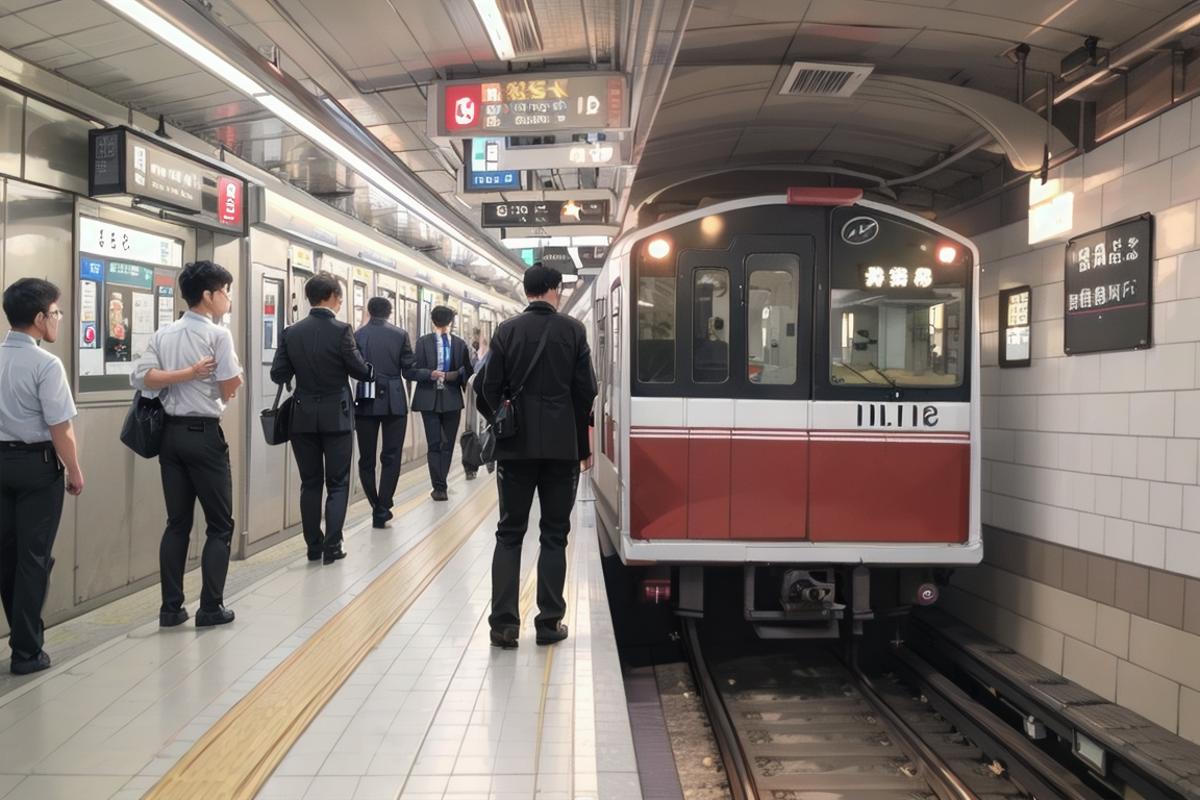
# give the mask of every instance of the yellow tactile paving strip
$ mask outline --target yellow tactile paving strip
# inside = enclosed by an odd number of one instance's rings
[[[225,715],[163,777],[144,797],[154,800],[212,800],[226,798],[251,800],[316,715],[487,516],[496,503],[493,482],[482,480],[472,496],[368,586]],[[420,503],[414,500],[400,508],[401,513]]]

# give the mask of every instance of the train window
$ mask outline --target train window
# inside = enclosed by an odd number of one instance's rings
[[[637,291],[637,340],[638,381],[644,383],[674,383],[675,377],[676,279],[672,262],[670,275],[657,275],[643,274],[638,278]]]
[[[748,349],[747,378],[751,383],[777,385],[795,385],[798,342],[798,309],[800,260],[797,255],[789,253],[759,253],[746,257],[747,285],[747,343]]]
[[[729,330],[727,325],[730,309],[729,274],[726,269],[714,268],[701,268],[693,271],[693,351],[692,378],[697,383],[723,383],[729,379]]]
[[[606,346],[608,335],[607,331],[608,325],[606,302],[605,298],[598,298],[594,304],[594,313],[596,344],[595,356],[593,361],[601,395],[597,404],[599,412],[594,415],[594,422],[596,441],[600,443],[604,441],[606,428],[605,423],[605,397],[607,381],[607,361]]]
[[[617,443],[617,433],[620,429],[620,394],[618,389],[622,379],[620,370],[621,360],[621,316],[622,288],[618,286],[613,288],[611,298],[611,339],[607,394],[608,410],[608,427],[605,440],[606,453],[618,470],[620,469],[620,455]]]

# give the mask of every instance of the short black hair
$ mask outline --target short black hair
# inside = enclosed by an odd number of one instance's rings
[[[444,327],[451,324],[455,316],[454,310],[446,306],[439,305],[434,307],[431,312],[431,320],[436,327]]]
[[[524,290],[527,297],[539,297],[554,289],[558,289],[562,283],[562,274],[556,269],[544,266],[541,262],[536,262],[525,271],[523,279]]]
[[[336,277],[331,272],[321,271],[308,280],[305,285],[305,293],[310,305],[315,306],[335,296],[340,298],[343,293],[341,286]]]
[[[374,318],[389,318],[392,313],[392,305],[390,301],[383,297],[373,297],[368,301],[367,308],[369,315]]]
[[[179,277],[179,283],[181,294],[189,307],[193,307],[203,302],[203,295],[206,290],[214,292],[232,285],[233,277],[229,271],[212,261],[203,260],[186,264]]]
[[[3,294],[3,308],[11,328],[25,328],[33,325],[38,314],[48,312],[51,305],[59,300],[61,293],[56,285],[46,280],[37,278],[21,278],[8,287]]]

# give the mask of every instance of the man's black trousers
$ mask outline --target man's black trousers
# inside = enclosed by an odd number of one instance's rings
[[[461,416],[461,410],[444,412],[422,412],[422,418],[428,444],[427,462],[433,490],[445,491],[447,487],[447,477],[452,464],[456,438]]]
[[[386,517],[386,512],[390,511],[394,503],[394,494],[401,471],[402,452],[407,426],[407,415],[381,416],[369,416],[361,415],[356,418],[356,429],[359,451],[358,465],[361,485],[377,520]],[[380,433],[382,433],[382,444],[378,459],[380,470],[377,484],[376,477],[376,452]]]
[[[327,553],[336,552],[342,545],[344,525],[348,504],[354,436],[352,430],[342,433],[293,433],[291,442],[301,479],[301,493],[300,504],[303,532],[309,554],[314,555],[323,550]],[[325,532],[321,530],[322,487],[326,489],[325,508]]]
[[[566,573],[566,548],[579,476],[579,463],[575,461],[551,460],[506,460],[498,463],[499,519],[492,569],[492,611],[488,621],[493,630],[519,626],[519,581],[522,546],[535,490],[540,500],[540,549],[537,567],[537,600],[539,611],[534,621],[537,630],[554,631],[565,614],[564,588]]]

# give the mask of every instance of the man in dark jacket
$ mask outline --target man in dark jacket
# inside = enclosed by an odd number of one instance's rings
[[[539,263],[525,271],[524,286],[529,303],[524,313],[501,324],[492,338],[483,382],[481,410],[491,419],[507,397],[512,400],[518,422],[516,436],[497,442],[500,517],[492,568],[492,612],[489,618],[492,645],[508,648],[517,646],[520,623],[518,603],[521,551],[535,488],[539,497],[541,510],[537,600],[539,609],[535,622],[537,644],[551,644],[567,637],[567,627],[561,623],[566,607],[563,594],[566,572],[565,550],[580,471],[589,469],[592,462],[588,421],[597,389],[584,327],[580,322],[556,312],[561,299],[562,274]],[[537,362],[533,361],[544,336],[544,346]]]
[[[283,330],[270,373],[273,382],[280,384],[296,379],[291,420],[291,443],[301,478],[301,518],[310,561],[321,559],[328,565],[346,556],[342,548],[343,528],[348,502],[351,464],[353,456],[354,404],[348,378],[373,382],[375,372],[358,351],[351,326],[335,317],[342,304],[342,289],[334,275],[323,271],[308,280],[304,289],[311,308],[309,316]],[[324,535],[321,530],[321,492],[323,482],[327,490]]]
[[[413,410],[421,412],[428,445],[428,467],[432,485],[432,498],[437,501],[448,500],[447,477],[453,458],[453,453],[464,403],[463,390],[473,372],[466,341],[449,333],[456,312],[444,305],[432,308],[431,318],[435,331],[419,338],[415,350],[415,366],[404,371],[404,377],[417,383],[411,403]]]
[[[403,373],[414,366],[414,355],[407,332],[391,323],[392,305],[385,297],[374,297],[367,303],[370,320],[355,333],[355,340],[363,356],[375,369],[375,381],[358,383],[356,405],[356,426],[359,449],[359,473],[364,492],[373,509],[373,527],[383,529],[392,518],[393,497],[400,473],[402,448],[405,439],[408,410]],[[376,481],[376,446],[382,430],[382,449],[379,456],[380,471],[378,485]]]

